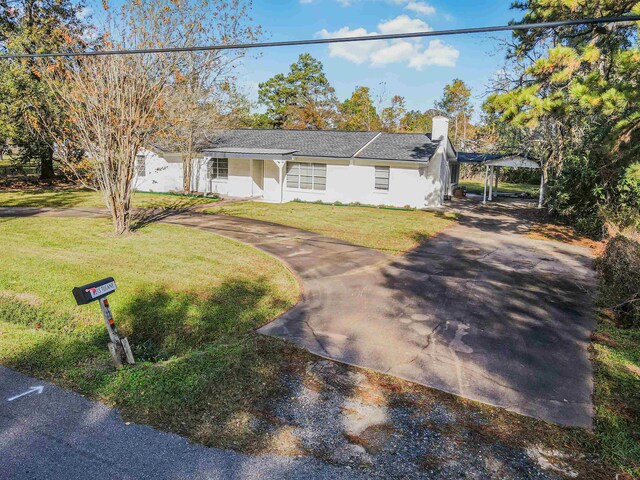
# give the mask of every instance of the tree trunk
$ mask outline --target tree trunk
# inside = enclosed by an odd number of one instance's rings
[[[45,154],[41,159],[40,170],[40,180],[49,180],[53,179],[55,175],[54,171],[53,162],[53,157],[54,155],[52,147],[48,147]]]
[[[191,181],[192,179],[192,170],[193,144],[194,134],[193,127],[192,124],[190,129],[189,134],[188,144],[186,150],[182,152],[183,166],[183,188],[185,193],[190,193],[192,189]]]
[[[125,200],[119,199],[114,193],[107,195],[107,204],[111,214],[115,233],[119,235],[125,234],[130,232],[131,223],[130,206],[130,200]]]
[[[548,165],[546,161],[541,168],[541,173],[540,190],[539,195],[538,208],[541,209],[544,203],[546,186],[547,181],[548,169]]]

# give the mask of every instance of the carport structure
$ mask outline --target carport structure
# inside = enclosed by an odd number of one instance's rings
[[[484,181],[483,204],[494,199],[494,177],[496,168],[505,167],[536,169],[540,169],[539,162],[526,156],[517,154],[485,154],[469,152],[458,152],[458,161],[462,163],[480,164],[485,166],[484,177]],[[541,208],[543,199],[544,175],[541,173],[538,208]],[[495,186],[497,191],[497,176],[495,176]]]

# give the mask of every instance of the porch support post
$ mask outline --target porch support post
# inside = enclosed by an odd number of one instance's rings
[[[487,198],[487,187],[488,175],[489,167],[487,164],[485,170],[484,185],[483,204],[486,204]]]
[[[489,193],[489,200],[493,200],[493,191],[494,171],[494,167],[493,164],[490,168],[490,174]]]
[[[285,160],[274,160],[279,170],[279,177],[280,199],[280,203],[283,203],[283,169],[286,162]]]

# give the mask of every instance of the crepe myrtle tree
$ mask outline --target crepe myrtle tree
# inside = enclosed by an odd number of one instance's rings
[[[85,154],[83,162],[62,155],[60,159],[66,169],[74,174],[84,185],[101,191],[112,217],[115,233],[120,234],[129,232],[131,223],[131,202],[135,188],[134,181],[136,154],[167,128],[173,114],[166,104],[175,96],[175,92],[186,85],[200,85],[192,65],[193,55],[178,53],[74,57],[61,60],[41,62],[41,70],[49,86],[68,111],[69,119],[68,137],[59,136],[57,150],[63,152],[68,139],[73,138],[81,147]],[[132,1],[114,11],[106,4],[107,17],[100,47],[106,49],[136,49],[192,46],[196,41],[203,8],[220,8],[215,18],[224,17],[223,11],[238,2],[193,3],[176,0],[153,0],[144,2]]]

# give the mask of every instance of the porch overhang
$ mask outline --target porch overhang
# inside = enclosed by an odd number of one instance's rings
[[[206,149],[202,152],[204,157],[215,158],[232,158],[281,161],[289,161],[298,150],[284,149],[255,148],[233,147],[227,147],[225,148],[220,148]]]

